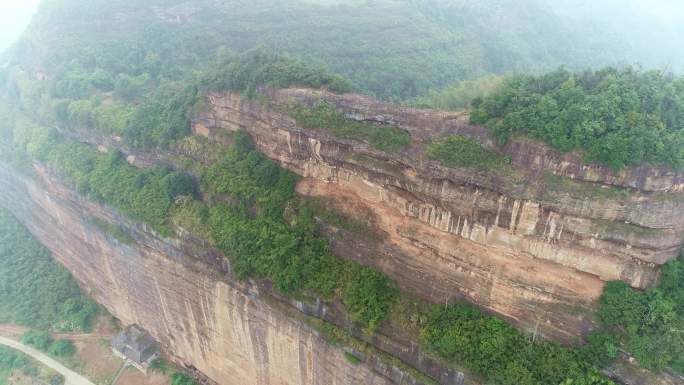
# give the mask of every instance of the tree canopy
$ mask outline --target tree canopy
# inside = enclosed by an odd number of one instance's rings
[[[561,69],[542,75],[519,75],[508,78],[501,87],[488,96],[473,100],[471,118],[472,123],[485,125],[504,142],[513,135],[527,135],[543,140],[562,152],[581,149],[588,161],[602,162],[617,170],[627,165],[650,164],[663,164],[679,169],[684,167],[684,78],[678,78],[659,71],[642,71],[630,68],[622,70],[608,68],[603,70],[574,73]]]
[[[80,289],[67,270],[53,260],[51,254],[33,238],[31,234],[8,212],[1,208],[0,213],[0,322],[10,322],[43,330],[86,331],[90,329],[92,319],[97,314],[98,309],[95,303],[83,295]]]

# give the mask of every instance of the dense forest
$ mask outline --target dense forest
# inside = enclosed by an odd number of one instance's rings
[[[51,254],[40,244],[31,235],[12,215],[3,209],[0,213],[0,322],[17,324],[43,330],[70,331],[89,331],[92,321],[98,310],[97,305],[82,294],[80,289],[68,271],[53,260]]]
[[[541,139],[562,152],[578,149],[584,150],[586,160],[602,162],[618,170],[626,165],[651,164],[664,164],[680,170],[684,165],[684,77],[674,77],[658,71],[643,72],[629,68],[622,70],[610,69],[573,73],[562,69],[539,76],[521,75],[510,77],[487,96],[475,98],[472,103],[471,122],[488,126],[492,133],[504,142],[511,136],[526,135]]]
[[[454,83],[492,73],[552,69],[564,64],[573,68],[634,62],[642,56],[629,53],[627,44],[615,35],[599,28],[589,29],[560,17],[554,7],[541,0],[446,1],[442,0],[304,1],[208,1],[154,0],[143,3],[129,0],[55,0],[45,1],[29,32],[15,48],[13,56],[45,69],[58,78],[77,80],[86,76],[98,76],[103,83],[138,86],[154,82],[161,78],[178,78],[184,71],[201,67],[207,60],[222,54],[241,54],[256,47],[292,56],[341,74],[350,79],[357,91],[388,99],[405,100]],[[55,18],[61,23],[47,27]],[[69,39],[55,39],[56,33]]]

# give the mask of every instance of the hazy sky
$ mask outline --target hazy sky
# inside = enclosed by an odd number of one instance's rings
[[[0,52],[5,50],[16,40],[26,27],[40,0],[0,0]]]

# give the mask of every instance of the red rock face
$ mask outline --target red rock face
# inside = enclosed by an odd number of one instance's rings
[[[410,131],[415,141],[424,143],[445,135],[462,135],[472,137],[488,147],[496,147],[496,140],[489,135],[485,127],[468,125],[468,117],[465,113],[417,109],[381,102],[365,96],[350,94],[339,95],[324,91],[317,91],[306,89],[287,89],[283,90],[266,90],[266,94],[277,102],[294,102],[311,104],[319,100],[328,100],[355,119],[385,123],[402,127]],[[594,164],[584,164],[579,153],[570,153],[562,155],[540,142],[525,138],[513,138],[505,145],[499,149],[511,158],[513,164],[530,172],[549,172],[579,180],[632,188],[644,191],[684,192],[684,172],[676,172],[668,168],[645,166],[626,168],[618,173],[605,166]]]
[[[494,146],[480,128],[466,125],[461,116],[393,107],[356,96],[333,96],[302,90],[272,92],[274,103],[313,102],[314,97],[328,97],[351,117],[401,125],[412,132],[417,141],[399,154],[380,153],[363,143],[331,137],[321,130],[302,130],[292,119],[259,104],[242,101],[235,95],[210,95],[210,109],[195,122],[195,132],[221,141],[226,132],[245,127],[263,153],[304,177],[298,187],[300,194],[328,197],[336,209],[369,219],[377,236],[364,236],[331,229],[332,247],[339,256],[377,267],[396,279],[402,289],[438,303],[460,299],[471,301],[535,333],[573,343],[592,325],[591,315],[606,280],[623,279],[640,288],[656,280],[659,265],[674,257],[681,247],[684,224],[683,196],[675,185],[669,185],[652,170],[643,171],[664,186],[659,192],[634,189],[613,190],[602,184],[550,179],[539,168],[519,169],[519,175],[445,168],[426,159],[419,145],[443,134],[458,132]],[[234,281],[222,255],[196,239],[162,239],[143,225],[126,220],[113,211],[84,199],[40,167],[38,183],[19,176],[0,164],[0,205],[10,209],[80,282],[84,289],[124,323],[138,323],[153,334],[178,363],[195,368],[218,384],[341,384],[420,384],[403,370],[374,359],[357,366],[349,363],[339,349],[330,348],[320,336],[295,315],[304,313],[344,326],[344,317],[333,308],[313,307],[276,296],[267,287]],[[422,354],[417,344],[396,330],[380,329],[371,342],[378,348],[446,384],[478,384],[478,379],[446,368]],[[127,151],[117,140],[83,132],[65,133],[97,146],[122,148],[133,165],[146,166],[164,161],[165,155]],[[678,380],[666,377],[656,378],[623,362],[612,371],[627,384],[679,384]],[[132,231],[136,244],[120,244],[90,223],[88,217],[101,217]],[[407,124],[425,124],[425,130]]]
[[[222,132],[245,128],[266,155],[304,177],[297,190],[304,195],[331,197],[337,208],[353,215],[371,212],[380,240],[362,247],[352,240],[334,242],[337,254],[381,269],[399,282],[401,288],[440,304],[460,297],[509,319],[525,329],[570,343],[578,340],[592,325],[592,313],[606,281],[621,279],[636,287],[646,287],[656,281],[659,266],[679,254],[684,236],[684,198],[681,174],[657,168],[632,168],[617,174],[603,167],[582,165],[574,154],[562,156],[537,143],[526,140],[515,140],[499,150],[509,154],[517,171],[512,175],[468,169],[447,169],[426,158],[421,145],[441,136],[453,134],[471,136],[490,148],[495,144],[482,127],[469,126],[462,115],[398,107],[355,95],[336,95],[318,91],[292,89],[267,92],[274,105],[298,103],[311,104],[325,98],[351,118],[397,125],[411,132],[415,143],[396,155],[379,152],[360,142],[335,138],[320,130],[303,130],[290,118],[266,106],[240,99],[236,94],[212,94],[208,99],[210,108],[194,123],[195,132],[212,138],[222,137]],[[552,174],[574,177],[559,179]]]
[[[39,167],[39,183],[20,176],[0,164],[0,205],[12,211],[76,278],[86,292],[125,324],[138,324],[159,340],[165,353],[181,365],[198,370],[212,383],[223,385],[352,385],[363,384],[386,385],[423,385],[409,374],[375,357],[354,365],[345,358],[342,349],[330,346],[318,333],[289,313],[299,313],[304,305],[293,306],[284,299],[272,296],[268,289],[251,283],[239,283],[232,278],[222,255],[200,243],[194,244],[187,240],[160,238],[145,226],[121,218],[113,211],[84,199]],[[420,363],[425,371],[433,373],[445,384],[474,385],[478,382],[452,370],[437,365],[400,340],[384,337],[378,341],[384,350]],[[123,244],[108,236],[88,220],[97,217],[121,225],[129,231],[135,240],[134,245]]]

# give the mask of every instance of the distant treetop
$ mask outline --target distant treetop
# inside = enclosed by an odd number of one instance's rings
[[[472,104],[471,123],[486,125],[503,143],[514,135],[526,135],[542,140],[562,152],[582,150],[587,161],[598,161],[618,170],[625,166],[642,164],[667,165],[677,169],[684,168],[684,78],[674,76],[658,71],[643,71],[631,68],[621,69],[607,68],[597,71],[587,71],[574,74],[562,68],[540,76],[520,75],[510,77],[493,93],[483,98],[476,98]]]
[[[300,86],[314,88],[326,88],[334,92],[342,93],[352,91],[351,83],[342,76],[327,72],[325,68],[309,64],[286,56],[278,55],[259,50],[255,50],[239,58],[229,58],[217,61],[202,77],[200,82],[203,87],[216,91],[231,90],[242,92],[252,95],[259,86],[270,86],[276,88],[285,88],[293,86]]]

